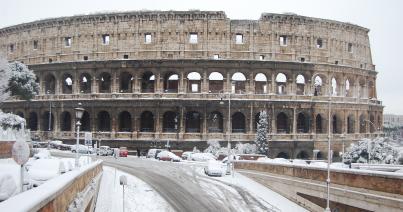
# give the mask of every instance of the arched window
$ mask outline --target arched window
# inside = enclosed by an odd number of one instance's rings
[[[80,80],[80,93],[91,93],[91,76],[89,74],[85,73],[83,73],[82,75],[81,73]]]
[[[331,82],[332,92],[332,96],[336,96],[338,95],[338,91],[337,80],[334,78],[332,78]]]
[[[355,133],[355,122],[354,117],[353,115],[349,115],[347,118],[347,133],[350,134]]]
[[[140,131],[143,132],[154,132],[154,116],[152,112],[148,111],[144,111],[141,115]]]
[[[142,77],[141,88],[141,92],[144,93],[154,93],[155,77],[155,75],[151,72],[145,72]]]
[[[201,75],[197,72],[192,72],[187,75],[188,83],[188,92],[195,93],[199,93],[201,90]]]
[[[45,93],[48,94],[55,94],[56,81],[54,76],[51,74],[47,74],[49,75],[46,75],[44,79],[45,89]]]
[[[215,111],[211,113],[210,114],[208,118],[208,131],[212,133],[223,132],[223,117],[221,113],[216,111]]]
[[[37,131],[38,129],[38,117],[36,112],[31,112],[30,111],[29,116],[28,126],[31,131]]]
[[[220,93],[218,92],[223,91],[223,75],[221,73],[217,72],[212,72],[209,76],[209,93]]]
[[[302,159],[306,160],[309,159],[309,154],[305,151],[301,151],[297,154],[296,158],[298,159]]]
[[[347,97],[351,97],[352,95],[351,91],[350,88],[351,90],[350,85],[350,81],[347,79],[345,82],[345,96]]]
[[[333,115],[332,122],[332,132],[335,134],[340,134],[341,132],[341,122],[338,116],[337,115]]]
[[[179,82],[179,75],[175,73],[167,73],[164,78],[164,92],[167,93],[176,93],[178,92]]]
[[[283,112],[280,112],[277,116],[276,124],[277,128],[277,133],[289,133],[290,131],[289,125],[288,123],[288,119],[287,115]]]
[[[258,94],[263,94],[267,93],[267,77],[262,73],[257,73],[255,77],[255,93]]]
[[[110,93],[111,91],[111,75],[108,73],[102,73],[99,78],[99,92],[102,93]]]
[[[366,128],[366,119],[364,114],[361,114],[359,118],[360,129],[360,133],[367,133]]]
[[[276,157],[276,158],[280,158],[289,159],[289,155],[288,154],[284,152],[280,152]]]
[[[163,118],[163,132],[177,132],[179,127],[179,120],[178,113],[172,111],[168,111],[164,113]]]
[[[277,90],[277,94],[283,95],[281,94],[286,94],[286,86],[287,78],[285,74],[281,73],[280,73],[278,74],[277,74],[276,78]]]
[[[105,111],[102,111],[98,113],[98,131],[108,132],[111,131],[110,117],[109,113]]]
[[[71,131],[71,127],[72,125],[71,120],[71,116],[69,112],[66,111],[61,114],[61,120],[60,124],[61,126],[61,131]]]
[[[304,95],[305,93],[305,77],[303,75],[299,74],[296,79],[297,89],[296,94],[299,95]]]
[[[233,74],[231,79],[232,81],[231,87],[231,91],[232,93],[236,93],[240,94],[245,93],[245,84],[246,78],[244,74],[240,72],[237,72]]]
[[[73,88],[73,78],[71,74],[64,74],[63,77],[62,93],[65,94],[72,94]]]
[[[245,117],[241,112],[237,112],[232,115],[232,132],[235,133],[244,133],[246,132],[245,123]]]
[[[323,82],[321,77],[320,76],[316,76],[314,79],[314,96],[321,96],[322,94],[322,90]]]
[[[307,118],[306,117],[304,113],[299,113],[297,119],[297,132],[300,133],[308,133],[309,131],[309,119]]]
[[[324,132],[323,130],[323,126],[322,117],[319,113],[316,117],[316,133],[319,134],[323,133]]]
[[[132,131],[131,114],[127,111],[123,111],[119,114],[118,118],[119,126],[119,131],[122,132],[130,132]]]
[[[186,113],[186,132],[200,132],[201,120],[201,114],[199,112],[191,111]]]
[[[121,93],[128,93],[132,92],[132,83],[134,79],[131,74],[127,72],[122,72],[120,76],[120,89],[119,89]]]
[[[81,123],[81,125],[80,130],[83,131],[91,131],[91,125],[90,114],[86,111],[84,111],[83,115],[80,121]]]
[[[43,113],[42,118],[42,131],[53,131],[54,127],[54,118],[53,113],[49,114],[49,111],[47,111]]]

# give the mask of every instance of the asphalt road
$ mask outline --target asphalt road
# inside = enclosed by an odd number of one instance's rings
[[[98,157],[104,161],[104,165],[114,167],[120,170],[137,177],[147,183],[163,197],[171,206],[175,211],[218,211],[222,212],[229,211],[273,211],[262,199],[258,200],[252,195],[243,189],[231,184],[229,184],[216,180],[215,178],[206,176],[202,171],[202,164],[164,162],[147,159],[135,158],[131,157],[127,158]],[[67,155],[63,153],[52,154],[52,155],[65,157]]]

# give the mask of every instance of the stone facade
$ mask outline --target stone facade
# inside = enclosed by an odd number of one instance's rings
[[[194,145],[203,148],[208,140],[239,142],[251,142],[255,139],[256,121],[259,111],[266,110],[269,115],[271,156],[312,157],[312,149],[318,149],[326,156],[328,130],[333,133],[333,150],[340,151],[351,142],[364,137],[371,137],[381,133],[383,107],[376,95],[376,71],[372,62],[367,29],[352,24],[294,15],[274,14],[262,14],[260,20],[229,20],[223,12],[187,11],[168,11],[164,12],[136,12],[77,16],[43,20],[0,29],[0,47],[10,60],[21,60],[36,72],[41,88],[40,93],[30,103],[13,99],[3,104],[2,108],[27,118],[33,137],[59,139],[69,141],[74,140],[74,109],[80,101],[86,110],[82,123],[83,130],[93,132],[96,139],[102,139],[102,144],[114,146],[127,146],[134,149],[147,149],[151,147],[162,147],[169,140],[173,149],[192,149]],[[328,104],[330,98],[332,102],[331,119],[329,128]],[[231,117],[230,122],[228,107],[229,101],[231,105]]]

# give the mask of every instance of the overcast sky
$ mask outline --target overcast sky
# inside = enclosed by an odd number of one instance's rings
[[[30,22],[35,20],[53,17],[68,16],[92,13],[102,11],[122,11],[146,9],[151,10],[187,10],[191,9],[224,11],[230,19],[259,19],[261,12],[269,12],[276,13],[291,12],[306,16],[330,19],[357,24],[370,29],[370,38],[373,60],[378,72],[377,86],[378,98],[383,101],[385,108],[384,113],[403,114],[403,20],[403,1],[395,0],[336,0],[332,1],[314,0],[264,0],[260,1],[254,0],[235,1],[227,0],[199,0],[195,1],[185,0],[125,0],[65,0],[61,1],[55,0],[2,0],[0,11],[0,28],[25,22]]]

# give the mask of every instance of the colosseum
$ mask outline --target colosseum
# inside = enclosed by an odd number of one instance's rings
[[[1,104],[3,110],[25,117],[33,139],[56,139],[73,143],[75,138],[75,109],[80,102],[85,110],[81,123],[80,137],[84,138],[84,132],[92,132],[93,139],[111,147],[126,146],[130,149],[145,150],[154,147],[163,147],[168,141],[172,149],[190,150],[194,147],[205,148],[210,140],[220,141],[222,145],[254,141],[256,134],[256,122],[261,111],[267,111],[269,124],[268,134],[271,157],[312,158],[315,152],[319,158],[327,156],[328,134],[336,157],[352,142],[365,137],[375,137],[382,133],[383,106],[376,93],[376,71],[371,56],[368,29],[348,23],[289,14],[262,13],[258,20],[231,20],[221,11],[197,11],[141,11],[73,16],[48,19],[25,23],[0,29],[0,46],[9,61],[21,61],[35,71],[40,88],[39,94],[27,103],[14,97]]]

